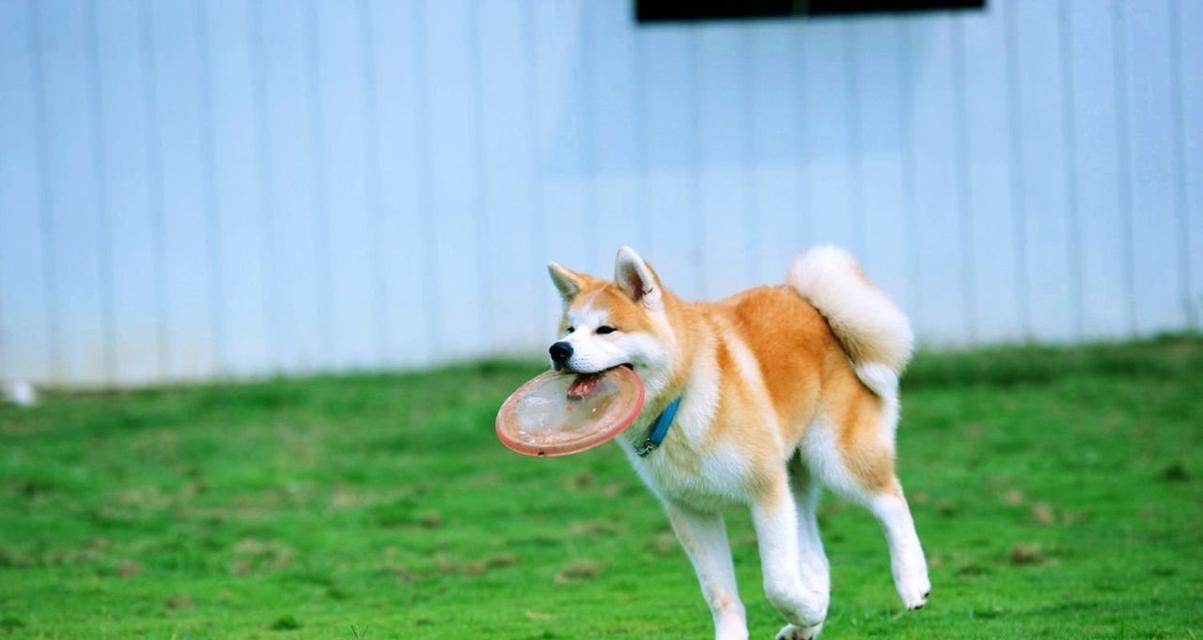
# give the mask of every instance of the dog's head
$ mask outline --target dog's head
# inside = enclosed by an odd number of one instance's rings
[[[559,337],[549,348],[552,366],[557,369],[577,373],[591,373],[622,365],[632,366],[646,381],[663,378],[671,366],[674,338],[666,310],[668,295],[651,266],[631,248],[624,246],[617,252],[613,282],[567,269],[553,262],[548,265],[550,275],[565,304],[559,328]]]

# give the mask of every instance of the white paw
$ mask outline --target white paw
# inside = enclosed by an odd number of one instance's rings
[[[918,609],[923,607],[931,590],[931,584],[929,578],[925,559],[921,548],[916,544],[909,553],[899,554],[893,558],[892,571],[897,592],[904,606],[908,609]]]
[[[921,572],[914,572],[909,576],[899,576],[896,580],[896,590],[904,606],[908,609],[920,609],[926,604],[927,598],[931,590],[931,585],[925,570]]]
[[[808,627],[801,627],[791,624],[785,626],[776,635],[775,640],[812,640],[818,636],[822,628],[822,623]]]
[[[775,608],[791,623],[801,628],[808,628],[819,625],[825,620],[828,606],[828,595],[824,593],[808,589],[799,583],[785,588],[774,588],[774,584],[766,586],[766,595]]]

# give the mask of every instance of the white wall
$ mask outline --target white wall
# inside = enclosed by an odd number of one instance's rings
[[[779,281],[790,256],[819,241],[845,244],[910,312],[925,343],[942,345],[1030,339],[1066,341],[1196,327],[1203,307],[1203,0],[990,0],[988,12],[636,27],[627,0],[240,1],[236,0],[0,0],[0,378],[87,385],[330,369],[406,366],[496,352],[535,352],[549,341],[558,305],[542,267],[548,259],[607,274],[617,245],[634,244],[686,296],[718,296],[760,281]]]

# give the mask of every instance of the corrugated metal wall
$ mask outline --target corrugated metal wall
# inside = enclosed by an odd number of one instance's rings
[[[1203,0],[990,0],[989,11],[845,19],[636,27],[627,0],[252,1],[218,0],[0,0],[0,378],[89,385],[424,363],[496,352],[533,352],[549,341],[558,305],[542,267],[548,259],[606,274],[619,243],[636,245],[685,296],[718,296],[756,282],[780,280],[789,256],[818,241],[845,244],[907,309],[928,344],[1111,337],[1195,326],[1203,305]]]

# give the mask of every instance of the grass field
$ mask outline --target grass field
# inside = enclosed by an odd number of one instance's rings
[[[704,638],[712,634],[710,619],[687,561],[671,536],[658,506],[613,446],[565,459],[528,459],[508,452],[494,438],[491,421],[502,398],[539,369],[536,364],[490,362],[401,375],[363,375],[93,394],[52,394],[34,410],[0,407],[0,637],[122,638]],[[1203,339],[1169,338],[1151,342],[1064,350],[1027,348],[921,356],[906,379],[899,440],[901,472],[931,564],[934,592],[924,611],[903,613],[893,592],[883,537],[867,513],[828,497],[820,518],[834,574],[833,602],[824,638],[1203,638]],[[753,638],[770,639],[782,622],[761,594],[754,540],[746,513],[731,513],[729,525]]]

